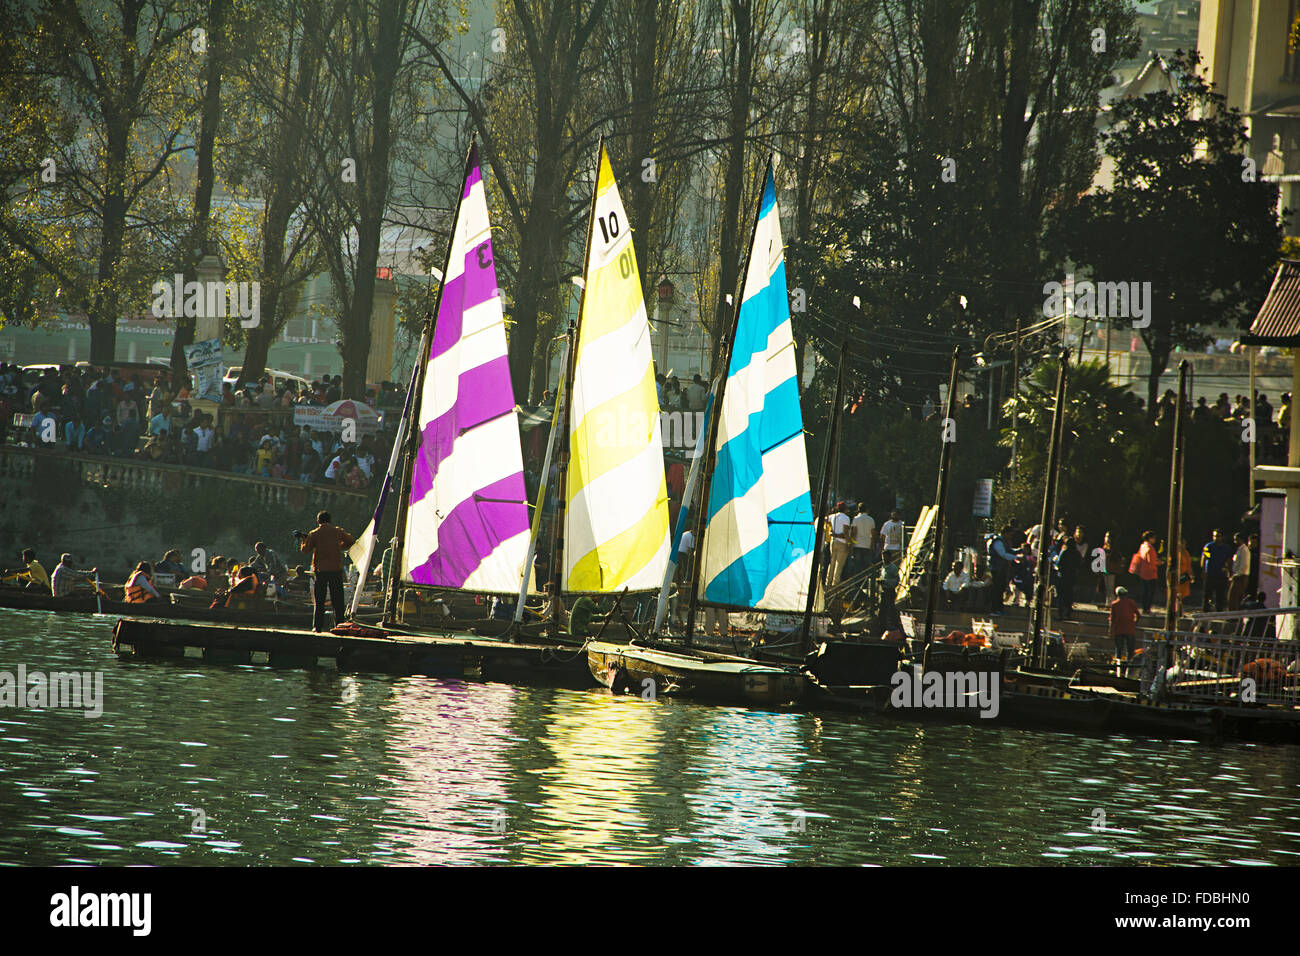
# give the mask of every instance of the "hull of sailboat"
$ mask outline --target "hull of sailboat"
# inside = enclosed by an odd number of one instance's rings
[[[677,696],[708,702],[770,706],[796,703],[803,697],[805,680],[796,670],[743,659],[685,653],[606,642],[593,642],[587,646],[587,659],[591,675],[600,685],[645,696]]]
[[[551,643],[500,639],[464,632],[399,633],[360,628],[347,635],[275,628],[188,624],[141,618],[123,618],[116,623],[113,640],[113,651],[122,659],[198,662],[409,675],[585,689],[591,687],[586,659],[579,645],[571,648]]]

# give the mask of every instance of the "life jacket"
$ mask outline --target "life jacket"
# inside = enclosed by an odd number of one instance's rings
[[[256,598],[260,592],[261,583],[256,573],[250,573],[237,581],[229,590],[226,600],[226,607],[234,607],[236,602],[242,603],[249,598]]]
[[[125,586],[125,599],[127,603],[144,603],[153,599],[153,595],[142,585],[137,582],[146,575],[141,571],[135,571],[130,577]]]

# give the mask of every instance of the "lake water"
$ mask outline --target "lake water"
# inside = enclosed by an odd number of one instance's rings
[[[610,696],[602,690],[574,691],[428,679],[118,661],[109,651],[112,619],[0,610],[0,671],[103,671],[104,714],[90,719],[77,710],[0,708],[0,864],[581,863],[676,864],[1196,864],[1295,865],[1300,862],[1300,748],[1083,737],[963,725],[918,725],[881,718],[777,713]]]

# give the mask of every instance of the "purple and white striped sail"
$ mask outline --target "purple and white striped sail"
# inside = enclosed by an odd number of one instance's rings
[[[425,376],[418,422],[420,443],[412,474],[402,564],[402,579],[415,583],[484,592],[517,593],[521,585],[530,529],[518,426],[509,367],[501,296],[496,277],[488,211],[476,148],[471,149]]]

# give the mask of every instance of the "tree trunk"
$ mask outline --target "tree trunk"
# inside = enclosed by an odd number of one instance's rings
[[[196,267],[198,261],[209,252],[208,228],[214,181],[214,145],[221,114],[221,86],[224,50],[224,34],[225,14],[230,0],[212,0],[209,11],[209,42],[206,65],[206,83],[202,108],[201,126],[197,157],[194,238],[187,271]],[[194,342],[196,318],[178,316],[171,354],[171,369],[177,373],[185,373],[187,366],[184,348]]]
[[[88,319],[91,329],[91,362],[100,366],[115,361],[115,341],[120,299],[117,282],[124,240],[127,207],[124,191],[128,130],[124,119],[118,115],[109,122],[107,132],[108,145],[107,182],[101,233],[102,242],[97,268],[97,285]]]
[[[720,235],[720,255],[719,286],[712,331],[714,341],[710,368],[716,368],[721,338],[729,332],[732,306],[727,306],[726,295],[735,294],[742,252],[739,246],[740,212],[744,186],[746,132],[752,99],[753,29],[749,3],[740,0],[730,0],[736,50],[736,70],[729,93],[729,106],[727,164],[724,181],[723,211]]]
[[[546,299],[545,283],[547,275],[556,275],[559,265],[554,261],[553,238],[557,227],[560,190],[555,187],[559,177],[558,158],[561,154],[558,130],[543,127],[538,130],[538,156],[556,157],[556,161],[538,164],[526,221],[520,235],[519,266],[516,277],[514,323],[509,342],[511,376],[517,403],[536,405],[545,386],[544,375],[534,382],[532,373],[537,351],[548,344],[539,342],[540,311]]]
[[[276,122],[275,133],[280,138],[275,155],[277,159],[268,185],[261,240],[262,251],[260,324],[249,331],[238,388],[248,381],[257,381],[265,371],[270,347],[279,336],[289,317],[289,295],[286,286],[288,266],[285,255],[289,223],[302,192],[296,164],[306,134],[305,119],[321,56],[321,37],[320,8],[310,2],[305,5],[303,37],[294,79],[285,115]]]
[[[358,228],[358,248],[352,305],[342,327],[342,392],[344,398],[363,399],[365,395],[366,373],[370,349],[370,328],[382,225],[389,192],[389,165],[392,140],[391,115],[396,76],[402,58],[399,53],[406,8],[405,0],[382,0],[378,5],[377,36],[370,60],[374,86],[371,102],[371,143],[364,161],[357,165],[357,189],[361,198]]]
[[[633,248],[639,268],[643,294],[657,281],[657,275],[651,275],[650,241],[657,182],[646,182],[644,160],[653,158],[654,137],[657,123],[659,94],[657,86],[658,70],[659,0],[636,0],[636,15],[637,29],[631,54],[632,98],[630,113],[630,139],[632,155],[626,158],[632,171],[630,203],[631,208]]]

